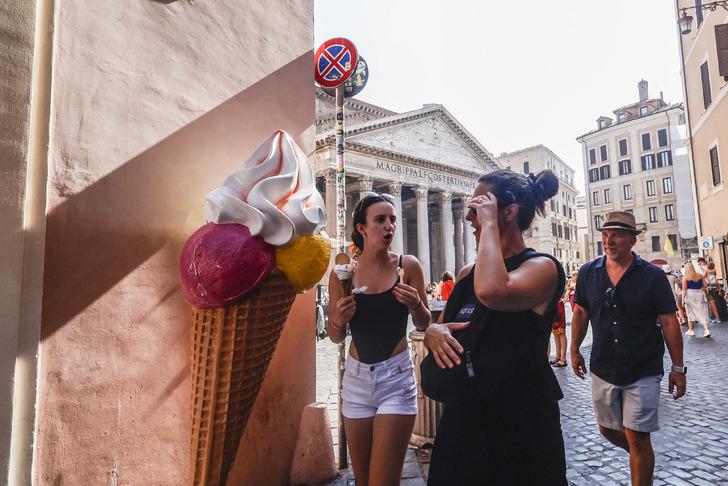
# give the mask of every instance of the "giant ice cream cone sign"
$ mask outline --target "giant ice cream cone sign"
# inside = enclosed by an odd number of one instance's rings
[[[190,485],[225,485],[247,422],[296,293],[308,290],[320,280],[328,265],[330,254],[329,240],[318,233],[326,224],[326,212],[322,198],[316,189],[312,168],[306,156],[287,133],[279,130],[261,144],[245,163],[206,198],[205,215],[208,222],[191,236],[184,246],[180,261],[182,286],[187,300],[193,307],[192,367],[192,420]]]

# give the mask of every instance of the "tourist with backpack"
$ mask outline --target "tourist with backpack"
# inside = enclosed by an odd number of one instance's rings
[[[421,364],[422,388],[427,395],[445,403],[430,463],[428,485],[476,485],[563,486],[567,485],[564,448],[558,402],[563,396],[548,360],[546,352],[557,303],[563,294],[565,279],[563,268],[553,256],[536,252],[525,245],[522,232],[529,228],[536,212],[543,215],[545,202],[558,192],[558,178],[549,170],[527,176],[508,170],[498,170],[481,177],[468,207],[467,219],[472,224],[478,245],[476,263],[461,270],[440,322],[427,327],[425,341],[430,353]]]

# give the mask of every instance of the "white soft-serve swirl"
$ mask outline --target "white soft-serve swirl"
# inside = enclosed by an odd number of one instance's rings
[[[261,237],[269,244],[276,246],[286,245],[296,236],[313,234],[327,224],[324,201],[316,188],[312,169],[306,156],[287,132],[279,130],[262,143],[240,169],[228,177],[222,186],[207,194],[205,206],[205,217],[208,222],[219,223],[238,223],[247,226],[252,235]]]

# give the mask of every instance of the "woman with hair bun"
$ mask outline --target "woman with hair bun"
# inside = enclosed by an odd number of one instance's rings
[[[560,422],[558,402],[563,396],[546,354],[552,324],[565,284],[564,271],[557,259],[526,247],[522,234],[531,224],[536,213],[543,215],[545,202],[558,193],[558,178],[549,170],[527,176],[508,170],[498,170],[485,175],[479,181],[468,207],[467,219],[473,228],[478,245],[476,263],[461,270],[440,322],[427,328],[425,343],[437,364],[444,369],[466,365],[468,377],[457,383],[457,394],[446,400],[433,450],[428,485],[481,485],[557,486],[567,485],[564,446]],[[465,354],[462,342],[471,348]]]
[[[342,387],[342,410],[350,454],[357,484],[368,485],[399,484],[405,456],[417,412],[417,396],[413,362],[405,336],[409,315],[417,328],[425,329],[431,320],[422,268],[417,258],[411,255],[402,255],[389,251],[398,225],[392,195],[369,192],[354,207],[352,240],[356,248],[357,264],[352,283],[360,292],[346,296],[341,282],[332,271],[329,282],[330,299],[328,333],[332,341],[338,344],[345,339],[347,323],[351,331],[352,341],[346,361]]]

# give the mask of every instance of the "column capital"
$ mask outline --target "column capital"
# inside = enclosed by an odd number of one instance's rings
[[[413,188],[414,191],[417,199],[420,200],[426,200],[428,196],[429,190],[427,187],[422,187],[418,186]]]
[[[387,183],[387,187],[391,195],[398,198],[401,197],[402,187],[403,187],[402,183],[395,182]]]
[[[336,170],[333,168],[328,168],[323,171],[323,175],[325,179],[326,184],[328,185],[332,185],[336,183]]]
[[[439,200],[443,203],[450,203],[452,199],[452,193],[447,191],[444,191],[439,193]]]
[[[359,190],[360,192],[371,191],[373,186],[373,181],[371,178],[367,177],[362,177],[358,179]]]

